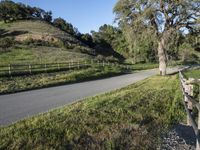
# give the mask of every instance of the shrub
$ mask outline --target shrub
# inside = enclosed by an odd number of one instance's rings
[[[0,41],[0,50],[2,51],[6,51],[6,50],[14,45],[14,39],[9,37],[5,37],[7,38],[1,38]]]
[[[22,42],[22,44],[32,46],[43,46],[58,47],[64,47],[64,45],[62,41],[53,41],[51,42],[39,39],[40,40],[31,39],[33,38],[29,38],[25,40]]]

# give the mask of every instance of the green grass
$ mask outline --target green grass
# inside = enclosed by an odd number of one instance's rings
[[[91,59],[91,55],[84,54],[84,52],[89,53],[93,50],[84,45],[78,40],[74,37],[47,23],[43,21],[33,20],[29,20],[27,21],[18,21],[6,24],[0,21],[0,28],[6,31],[2,36],[8,37],[12,37],[15,39],[20,38],[24,42],[17,42],[11,47],[6,50],[0,50],[0,65],[8,64],[29,63],[44,63],[42,62],[50,63],[59,61],[60,62],[64,61],[68,61],[72,59],[76,60],[79,59]],[[44,46],[44,42],[42,47],[32,42],[28,44],[24,41],[29,40],[33,37],[32,36],[39,40],[44,41],[44,38],[49,36],[55,39],[53,43],[49,38],[49,45]],[[50,44],[57,43],[57,47]]]
[[[182,102],[182,97],[177,76],[167,76],[165,77],[155,76],[124,88],[108,93],[86,99],[43,114],[21,121],[9,126],[0,128],[0,149],[109,149],[131,149],[139,150],[156,149],[160,143],[160,137],[172,123],[176,123],[183,119],[184,114]]]
[[[198,69],[194,70],[189,70],[185,72],[184,71],[184,75],[188,78],[195,78],[200,79],[200,70]]]
[[[64,62],[74,60],[72,61],[82,60],[91,59],[91,56],[84,54],[73,52],[71,52],[67,50],[59,48],[47,47],[41,46],[39,47],[30,47],[14,48],[12,49],[8,52],[4,53],[0,53],[0,65],[17,64],[22,64],[45,63],[43,62],[47,63]]]
[[[1,27],[10,31],[27,31],[31,33],[47,33],[54,34],[58,32],[62,33],[64,31],[62,31],[43,21],[31,20],[24,21],[24,20],[22,21],[17,21],[9,23],[6,23],[6,24],[2,22],[0,23],[0,27]]]
[[[159,64],[157,63],[143,63],[141,64],[137,64],[131,65],[133,70],[144,70],[158,68],[159,66]],[[175,64],[176,63],[172,64],[172,63],[167,67],[171,67],[179,65],[181,65],[177,63]]]
[[[158,68],[158,64],[152,63],[148,63],[144,64],[136,64],[132,65],[132,69],[135,70],[144,70],[151,69]]]
[[[24,20],[20,21],[17,21],[9,23],[4,24],[6,23],[1,22],[0,25],[1,28],[4,29],[10,33],[12,33],[14,31],[24,31],[28,33],[18,34],[20,35],[33,34],[35,35],[40,34],[53,35],[59,38],[62,38],[68,41],[73,42],[74,42],[80,45],[80,42],[72,36],[61,30],[49,24],[44,21],[34,20]],[[16,34],[15,36],[17,36]]]
[[[107,66],[103,67],[97,66],[92,66],[94,67],[79,69],[81,70],[73,70],[60,72],[48,73],[43,73],[34,75],[22,76],[8,77],[4,77],[0,78],[0,94],[6,93],[10,93],[27,90],[52,86],[65,84],[75,82],[80,82],[86,80],[90,80],[94,79],[107,77],[122,74],[124,70],[116,67],[111,67]]]

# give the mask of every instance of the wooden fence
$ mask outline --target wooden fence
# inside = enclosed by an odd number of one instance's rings
[[[76,61],[60,62],[52,63],[34,64],[14,64],[4,65],[0,65],[0,76],[11,76],[24,75],[42,73],[49,72],[64,71],[72,69],[78,69],[90,67],[95,66],[116,66],[128,69],[130,69],[130,66],[114,63],[107,62],[103,61],[96,61],[93,60],[89,61]]]
[[[194,85],[198,86],[198,89],[200,89],[200,83],[200,79],[189,78],[188,80],[184,78],[184,77],[181,70],[179,73],[179,76],[181,84],[181,88],[183,93],[183,97],[184,105],[187,115],[187,124],[193,127],[195,135],[196,135],[196,150],[200,150],[200,131],[199,133],[200,127],[200,98],[199,100],[194,98]],[[197,122],[195,121],[194,112],[193,114],[194,110],[195,106],[196,107],[198,111],[198,115]],[[199,91],[199,99],[200,97],[200,90]]]

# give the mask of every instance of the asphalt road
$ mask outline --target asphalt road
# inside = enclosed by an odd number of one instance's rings
[[[86,97],[93,96],[102,93],[108,92],[128,85],[133,83],[144,79],[154,75],[159,71],[156,70],[150,70],[146,71],[137,72],[132,74],[128,74],[104,79],[73,84],[55,87],[48,88],[37,90],[35,90],[0,96],[0,125],[8,125],[22,119],[35,115],[39,113],[45,112],[53,108],[54,108],[75,102]]]

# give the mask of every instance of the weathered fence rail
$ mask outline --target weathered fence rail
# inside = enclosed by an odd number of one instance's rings
[[[184,106],[187,114],[187,124],[193,127],[195,135],[196,135],[196,150],[200,150],[200,101],[196,99],[193,97],[194,93],[194,84],[196,84],[200,89],[200,79],[196,79],[190,78],[188,80],[183,77],[182,71],[179,71],[179,76],[181,84],[181,88],[183,93]],[[193,112],[194,108],[195,107],[196,107],[198,111],[198,119],[196,123]]]
[[[116,66],[121,67],[126,69],[130,69],[130,67],[126,65],[121,65],[116,63],[112,63],[103,61],[95,61],[91,60],[93,61],[76,61],[62,62],[52,63],[34,64],[14,64],[4,65],[0,65],[0,76],[10,76],[23,75],[39,73],[52,72],[69,70],[70,69],[78,69],[95,66],[95,65],[102,66]]]

